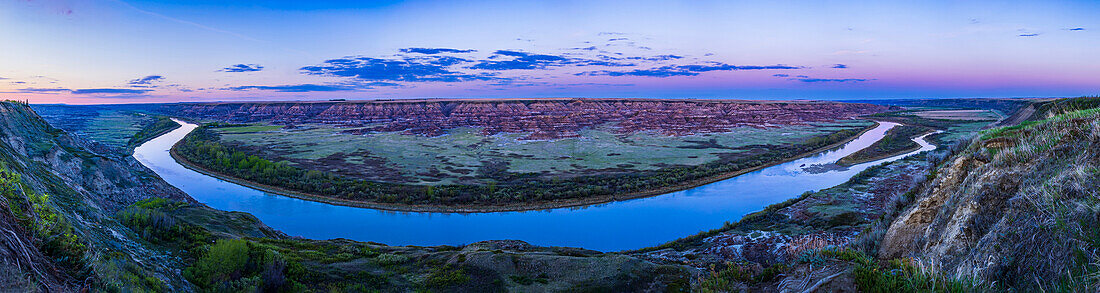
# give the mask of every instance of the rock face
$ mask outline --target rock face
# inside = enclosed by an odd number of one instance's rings
[[[1055,284],[1067,277],[1081,277],[1081,268],[1097,261],[1096,231],[1100,224],[1100,207],[1096,203],[1100,180],[1100,115],[1095,113],[1058,118],[1049,121],[999,132],[992,132],[972,142],[969,148],[946,165],[929,187],[917,195],[915,203],[896,218],[884,237],[879,253],[879,258],[911,257],[926,267],[957,277],[972,278],[1028,291],[1051,290],[1050,284]]]
[[[176,115],[238,123],[246,123],[263,121],[279,124],[321,123],[349,127],[372,127],[347,130],[350,134],[374,131],[402,131],[409,134],[434,136],[443,134],[444,130],[459,127],[482,127],[484,134],[506,133],[529,133],[528,139],[551,139],[577,136],[576,130],[610,123],[620,133],[632,133],[638,131],[654,131],[674,135],[727,131],[732,127],[749,126],[786,125],[830,121],[886,111],[891,107],[877,105],[827,102],[766,102],[715,100],[590,99],[543,99],[539,100],[440,100],[284,103],[217,103],[183,104],[171,106]]]

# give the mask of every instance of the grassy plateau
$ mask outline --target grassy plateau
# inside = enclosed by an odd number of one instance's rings
[[[187,136],[174,150],[177,157],[195,169],[276,192],[334,203],[400,210],[468,211],[522,210],[591,204],[661,194],[712,182],[838,145],[855,137],[873,124],[867,121],[855,120],[838,123],[758,129],[745,127],[726,133],[683,136],[671,136],[647,133],[614,135],[599,128],[582,131],[583,137],[529,142],[507,134],[481,135],[470,129],[455,129],[442,136],[429,137],[390,133],[363,135],[340,134],[334,129],[321,126],[296,127],[291,129],[262,125],[207,124]]]

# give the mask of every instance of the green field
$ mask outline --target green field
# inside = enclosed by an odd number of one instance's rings
[[[677,137],[654,133],[617,134],[607,128],[588,129],[578,132],[582,137],[553,140],[521,140],[523,133],[507,133],[485,136],[476,128],[455,128],[441,136],[431,137],[408,135],[397,132],[384,132],[361,135],[340,134],[341,129],[323,125],[305,125],[292,130],[270,125],[253,125],[241,127],[215,128],[222,142],[247,149],[252,153],[273,161],[289,161],[302,168],[326,171],[363,179],[418,184],[482,183],[496,173],[532,173],[541,176],[575,176],[653,170],[674,166],[694,166],[718,160],[725,156],[741,153],[752,147],[796,144],[808,138],[847,129],[865,128],[871,123],[862,119],[814,125],[765,128],[740,127],[726,133],[701,134]]]

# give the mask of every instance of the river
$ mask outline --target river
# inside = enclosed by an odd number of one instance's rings
[[[815,168],[829,171],[808,172],[807,167],[832,163],[879,140],[896,123],[884,122],[839,148],[702,186],[652,197],[581,207],[519,212],[463,213],[400,212],[341,206],[298,199],[265,192],[205,175],[184,167],[170,156],[169,148],[198,126],[177,120],[182,127],[149,141],[135,149],[134,157],[170,183],[206,205],[221,210],[246,212],[254,215],[267,225],[291,235],[314,239],[343,238],[362,241],[371,241],[394,245],[461,245],[486,240],[517,239],[541,246],[569,246],[604,251],[617,251],[649,247],[718,227],[727,221],[734,222],[747,214],[800,195],[805,192],[828,188],[844,182],[857,173],[871,166],[936,148],[924,139],[926,135],[913,139],[922,146],[919,150],[898,156],[843,168]]]

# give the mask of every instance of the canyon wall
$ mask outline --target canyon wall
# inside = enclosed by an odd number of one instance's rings
[[[444,130],[459,127],[481,127],[485,135],[502,132],[517,133],[529,133],[527,139],[551,139],[577,136],[577,130],[608,123],[621,133],[631,133],[639,131],[654,131],[670,135],[684,135],[697,133],[724,132],[734,127],[744,126],[763,127],[770,125],[793,125],[814,122],[827,122],[886,111],[892,107],[878,105],[830,102],[770,102],[715,100],[589,99],[544,99],[540,100],[425,100],[403,101],[219,103],[180,104],[169,106],[174,115],[236,123],[268,122],[283,125],[310,123],[328,124],[351,128],[346,132],[359,133],[374,131],[400,131],[410,134],[434,136],[443,134]]]

